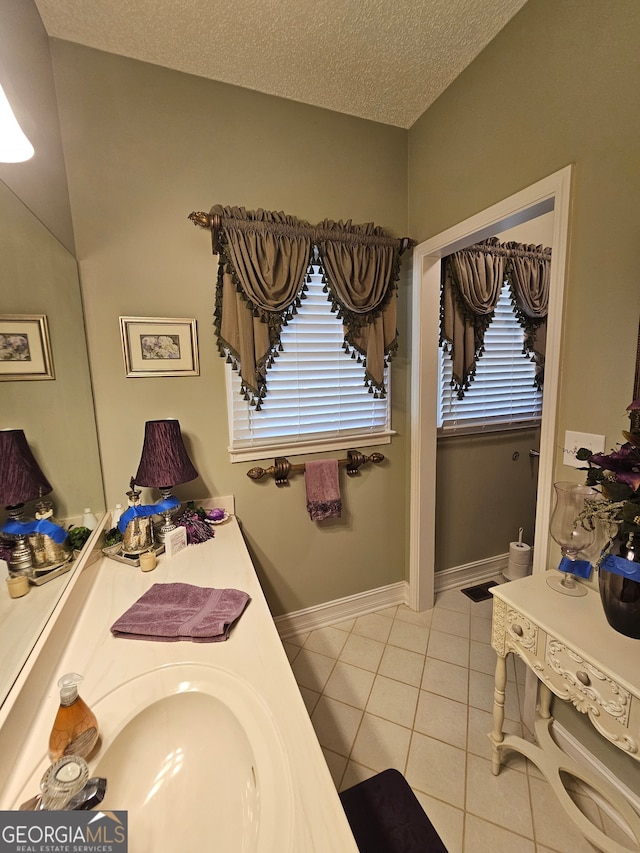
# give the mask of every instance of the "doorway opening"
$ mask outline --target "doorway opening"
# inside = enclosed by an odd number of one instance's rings
[[[440,280],[441,259],[455,251],[553,211],[553,243],[545,367],[545,384],[542,409],[536,516],[533,573],[544,571],[547,558],[547,532],[550,513],[558,400],[563,297],[567,248],[571,165],[414,247],[413,262],[412,345],[410,551],[409,603],[416,611],[433,607],[435,584],[436,443]]]

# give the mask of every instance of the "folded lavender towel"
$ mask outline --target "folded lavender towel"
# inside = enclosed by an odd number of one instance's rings
[[[305,462],[305,479],[307,507],[312,521],[319,521],[329,518],[340,518],[342,506],[339,486],[338,471],[338,462],[334,459]]]
[[[183,583],[156,583],[138,599],[110,628],[115,637],[164,641],[191,640],[195,642],[216,642],[226,640],[233,625],[239,618],[250,600],[250,595],[237,589],[204,588]]]

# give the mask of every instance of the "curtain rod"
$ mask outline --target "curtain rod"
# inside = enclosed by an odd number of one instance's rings
[[[305,463],[292,464],[286,457],[276,457],[273,465],[265,469],[261,467],[253,467],[247,472],[247,476],[254,480],[258,480],[265,476],[273,476],[277,486],[288,485],[288,478],[292,474],[305,472]],[[383,454],[375,452],[367,456],[356,450],[348,450],[346,459],[337,460],[339,467],[346,466],[346,473],[352,477],[358,475],[360,467],[370,462],[378,464],[386,459]]]
[[[521,257],[532,258],[540,260],[550,260],[552,252],[552,248],[537,246],[529,249],[526,244],[521,244],[517,243],[512,246],[508,243],[492,243],[487,241],[474,244],[461,250],[460,253],[467,252],[480,252],[485,254],[500,255],[506,257]]]
[[[212,230],[213,251],[217,254],[219,230],[223,227],[232,228],[243,231],[266,231],[279,235],[294,237],[306,237],[315,245],[322,242],[333,241],[363,245],[385,245],[398,248],[400,254],[415,245],[415,241],[408,237],[396,238],[383,234],[368,234],[355,228],[341,227],[337,224],[329,229],[321,224],[315,226],[299,221],[295,223],[286,223],[264,220],[242,219],[198,211],[194,211],[187,218],[197,226]]]

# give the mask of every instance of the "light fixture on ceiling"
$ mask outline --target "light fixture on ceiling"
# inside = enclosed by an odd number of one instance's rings
[[[0,162],[9,163],[16,163],[28,160],[34,155],[34,149],[21,128],[14,114],[10,104],[1,85],[0,86]]]

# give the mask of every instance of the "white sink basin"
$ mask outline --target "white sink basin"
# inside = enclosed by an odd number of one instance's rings
[[[93,707],[104,735],[100,751],[90,765],[92,775],[107,777],[107,793],[100,810],[127,810],[130,853],[160,853],[202,849],[224,853],[269,853],[290,850],[293,810],[290,775],[281,740],[268,708],[249,684],[225,670],[203,665],[189,664],[163,667],[129,681],[103,698]]]

